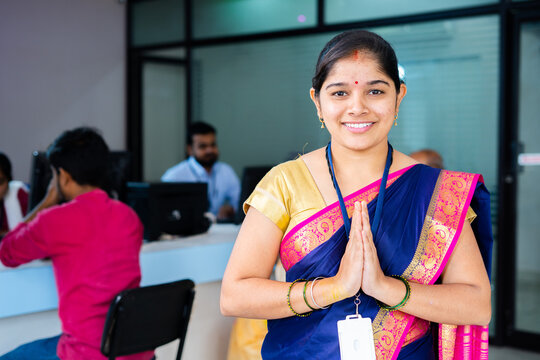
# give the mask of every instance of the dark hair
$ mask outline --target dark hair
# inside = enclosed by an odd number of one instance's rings
[[[191,124],[188,130],[187,142],[188,146],[193,144],[193,135],[197,135],[216,134],[217,132],[215,128],[211,125],[207,123],[203,122],[196,122]]]
[[[329,73],[336,62],[341,59],[350,56],[356,50],[366,52],[373,56],[378,63],[381,71],[391,78],[394,83],[397,94],[400,90],[400,83],[397,58],[393,49],[389,43],[377,34],[364,30],[351,30],[342,33],[331,39],[325,46],[319,55],[315,71],[315,75],[312,79],[312,86],[315,91],[315,95],[318,96],[321,88]]]
[[[109,150],[107,145],[99,133],[94,129],[86,127],[81,127],[63,132],[49,147],[47,151],[47,157],[50,163],[57,172],[62,168],[71,175],[74,181],[81,185],[90,185],[99,187],[103,187],[104,182],[107,173],[109,157]]]
[[[7,182],[12,181],[12,167],[11,163],[9,159],[4,153],[0,152],[0,169],[7,179],[9,181]]]

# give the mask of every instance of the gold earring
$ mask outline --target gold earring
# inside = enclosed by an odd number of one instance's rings
[[[396,114],[394,118],[394,126],[397,126],[398,125],[397,121],[398,117],[398,114]]]
[[[323,118],[319,118],[319,120],[321,123],[321,129],[324,129],[325,128],[324,123],[324,119]]]

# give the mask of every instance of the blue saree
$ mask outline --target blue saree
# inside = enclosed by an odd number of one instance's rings
[[[439,277],[458,239],[470,205],[478,217],[472,226],[488,271],[491,260],[491,225],[489,211],[489,195],[479,175],[434,169],[423,165],[416,165],[391,174],[388,178],[385,197],[378,230],[373,234],[382,270],[387,275],[401,275],[414,282],[433,284]],[[288,282],[301,278],[330,277],[336,274],[347,243],[347,239],[338,202],[326,207],[292,229],[285,236],[281,244],[280,257],[285,269]],[[328,309],[315,311],[308,317],[292,317],[268,321],[268,333],[263,343],[262,352],[263,359],[301,359],[310,358],[331,360],[340,358],[337,329],[337,321],[355,313],[354,297],[335,303]],[[375,300],[362,293],[359,311],[362,317],[370,317],[372,321],[377,359],[429,359],[434,357],[437,349],[431,334],[429,322],[398,311],[391,312],[380,309]],[[460,350],[454,345],[469,346],[475,353],[487,355],[487,342],[484,328],[471,337],[480,339],[472,345],[460,340],[458,327],[451,327],[439,332],[439,345],[438,352],[440,358],[459,358]],[[370,218],[373,220],[380,180],[344,198],[349,216],[356,201],[367,201]],[[307,253],[301,244],[306,241],[318,245]]]

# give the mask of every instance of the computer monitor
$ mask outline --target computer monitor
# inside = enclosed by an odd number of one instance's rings
[[[166,234],[186,236],[206,232],[210,225],[210,220],[204,215],[208,208],[207,183],[163,182],[150,183],[138,182],[127,182],[127,204],[132,207],[139,216],[144,226],[144,239],[148,241],[158,240],[162,234]]]
[[[242,208],[243,204],[251,194],[254,190],[256,186],[263,177],[272,169],[273,165],[267,165],[263,166],[253,166],[244,168],[241,181],[241,192],[239,200],[238,209],[235,215],[235,223],[240,224],[244,220],[245,216]]]
[[[117,199],[125,202],[126,198],[126,183],[133,180],[131,161],[131,154],[126,151],[110,151],[108,173],[104,180],[103,189],[108,193],[111,198]],[[45,152],[37,151],[32,152],[32,159],[29,204],[29,209],[33,209],[44,197],[47,191],[48,185],[52,176],[50,165]]]
[[[32,158],[30,180],[31,178],[30,187],[29,202],[28,209],[31,210],[43,199],[46,194],[49,182],[52,176],[50,165],[45,152],[34,151],[32,154]]]
[[[132,169],[132,157],[130,152],[126,151],[111,151],[109,157],[109,165],[108,174],[103,185],[103,189],[108,193],[110,197],[121,201],[126,202],[127,198],[127,189],[126,185],[128,181],[133,181],[134,177]]]

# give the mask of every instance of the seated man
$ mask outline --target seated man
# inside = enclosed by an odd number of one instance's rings
[[[7,232],[15,227],[18,223],[22,221],[24,216],[26,215],[28,203],[28,191],[26,186],[23,182],[12,179],[12,168],[10,160],[5,154],[0,152],[0,239]]]
[[[11,359],[106,359],[100,352],[100,342],[109,305],[118,292],[139,286],[141,275],[139,261],[139,254],[142,243],[142,225],[134,211],[126,205],[110,198],[100,187],[107,169],[109,150],[101,136],[91,129],[79,128],[62,133],[50,146],[47,152],[53,175],[47,193],[44,198],[17,227],[8,233],[0,244],[0,259],[5,266],[15,267],[33,260],[49,257],[52,261],[59,299],[58,311],[62,326],[62,335],[25,344],[0,358],[4,360]],[[151,359],[153,351],[130,356],[125,359]],[[60,199],[68,201],[58,206]]]
[[[206,182],[208,185],[208,196],[210,204],[209,211],[216,215],[218,220],[229,220],[233,218],[238,205],[240,190],[240,181],[232,168],[228,165],[222,162],[217,161],[219,154],[216,139],[216,130],[210,125],[202,122],[198,122],[191,125],[189,129],[187,141],[187,151],[190,157],[174,166],[166,171],[161,180],[165,182]]]
[[[444,169],[443,160],[442,156],[434,150],[430,149],[423,149],[412,153],[409,156],[421,163],[435,168]]]

